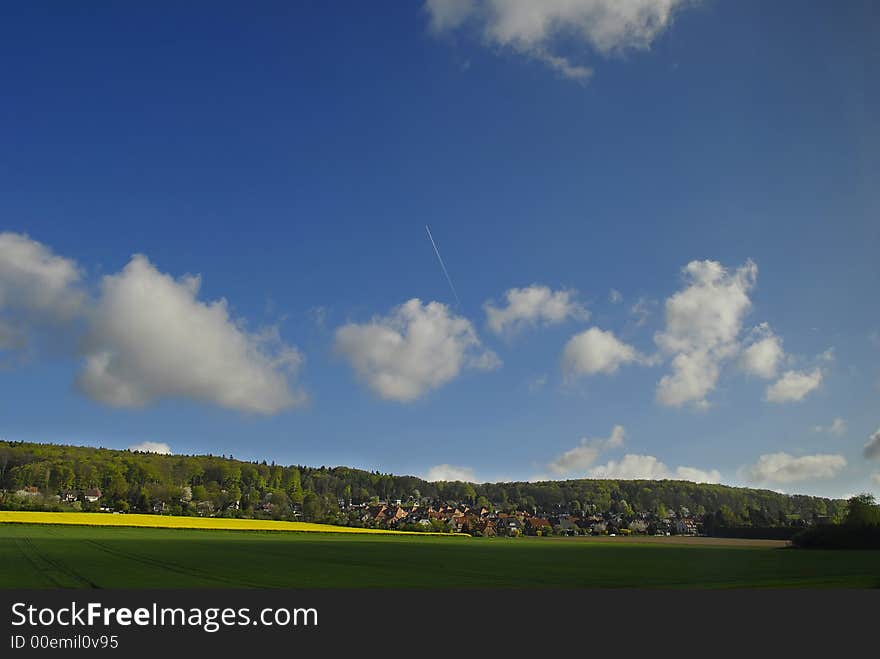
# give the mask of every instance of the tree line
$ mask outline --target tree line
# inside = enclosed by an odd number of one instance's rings
[[[680,515],[682,510],[719,527],[751,526],[766,527],[794,525],[805,520],[841,521],[846,513],[846,501],[801,495],[785,495],[772,491],[674,480],[652,481],[645,480],[581,479],[561,481],[488,483],[431,482],[412,476],[400,476],[345,467],[315,467],[235,460],[230,456],[197,455],[166,455],[76,446],[0,441],[0,508],[96,509],[100,507],[120,512],[129,512],[277,518],[348,524],[358,522],[347,510],[353,504],[388,502],[467,505],[505,511],[523,510],[534,515],[615,513],[628,518],[645,512],[664,518],[670,511]],[[82,491],[100,489],[100,501],[83,501]],[[23,497],[15,494],[29,487],[33,496]]]
[[[852,497],[848,500],[846,512],[842,525],[819,525],[801,531],[792,538],[792,542],[795,547],[810,549],[871,549],[876,550],[880,549],[880,507],[872,494],[864,493]]]

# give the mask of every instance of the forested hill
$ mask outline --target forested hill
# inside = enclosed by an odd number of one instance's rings
[[[675,481],[581,480],[479,484],[456,482],[429,482],[413,476],[398,476],[343,467],[320,468],[247,462],[230,457],[167,455],[61,445],[0,441],[0,506],[5,507],[46,505],[106,508],[119,511],[289,518],[347,523],[345,509],[355,504],[379,501],[430,504],[461,504],[550,515],[566,512],[602,513],[609,512],[630,516],[645,513],[661,514],[686,508],[694,517],[710,513],[730,525],[776,526],[820,516],[838,520],[845,512],[846,501],[799,495],[784,495],[772,491]]]

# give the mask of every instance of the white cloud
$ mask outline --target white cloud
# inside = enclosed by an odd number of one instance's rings
[[[718,470],[702,470],[697,468],[682,466],[676,467],[674,478],[680,480],[685,480],[700,483],[711,483],[715,484],[720,483],[721,475]]]
[[[415,400],[430,390],[440,387],[459,375],[463,368],[491,369],[499,367],[500,361],[494,353],[483,348],[470,321],[463,317],[452,314],[447,306],[438,302],[423,303],[418,299],[411,299],[384,317],[374,317],[370,322],[361,324],[349,323],[336,330],[335,349],[346,357],[360,378],[381,398],[402,402]]]
[[[613,374],[623,365],[634,362],[640,362],[644,360],[633,347],[621,341],[610,331],[604,331],[596,327],[592,327],[576,335],[568,341],[563,351],[562,362],[564,372],[569,375],[593,375],[598,373]]]
[[[425,6],[430,15],[431,25],[432,29],[439,31],[457,28],[462,24],[475,9],[475,4],[474,0],[426,0]]]
[[[484,304],[488,326],[494,333],[515,332],[527,327],[541,323],[547,325],[560,323],[570,318],[588,319],[589,314],[585,308],[574,300],[575,292],[566,290],[553,291],[548,287],[535,284],[528,287],[509,289],[505,294],[506,306],[497,308],[490,301]]]
[[[453,481],[476,482],[476,478],[474,470],[469,467],[455,466],[448,464],[442,464],[431,467],[427,472],[424,479],[431,482],[444,481]]]
[[[880,486],[880,472],[873,472],[871,475],[871,479],[874,484]]]
[[[743,351],[740,358],[740,365],[745,372],[766,379],[771,379],[776,376],[778,367],[785,355],[782,346],[782,340],[772,330],[767,323],[763,323],[753,330],[753,341]]]
[[[488,45],[508,47],[544,63],[569,78],[582,79],[589,77],[592,69],[553,52],[558,39],[572,39],[583,42],[599,53],[606,56],[631,50],[646,50],[671,23],[675,10],[690,4],[690,0],[540,0],[427,0],[425,5],[430,15],[432,28],[439,32],[455,30],[468,22],[478,27]]]
[[[703,406],[707,405],[706,396],[715,388],[722,363],[735,355],[738,350],[737,338],[741,330],[743,319],[752,305],[747,293],[754,286],[757,276],[757,265],[750,260],[731,274],[718,261],[691,261],[684,269],[687,287],[667,299],[665,307],[666,329],[655,334],[655,342],[665,353],[673,355],[672,373],[661,378],[657,390],[657,398],[663,405],[678,406],[690,402]]]
[[[847,423],[843,418],[836,417],[829,426],[824,426],[820,425],[814,426],[814,431],[818,433],[828,433],[839,437],[845,434],[847,429]]]
[[[864,457],[868,459],[875,459],[880,458],[880,428],[869,437],[868,441],[865,445],[863,451]]]
[[[303,402],[304,394],[292,391],[287,376],[296,370],[303,359],[298,351],[283,344],[275,332],[247,333],[240,322],[230,317],[226,301],[222,299],[207,303],[197,300],[200,277],[187,276],[177,280],[158,271],[145,256],[135,255],[120,273],[104,277],[101,288],[101,296],[90,316],[86,345],[86,364],[78,379],[78,387],[91,398],[116,407],[140,407],[160,399],[172,397],[188,398],[242,411],[270,414]]]
[[[698,351],[690,353],[682,353],[675,356],[672,362],[673,373],[662,377],[657,387],[657,399],[663,404],[669,406],[680,406],[691,401],[697,408],[706,408],[709,404],[705,397],[714,387],[719,375],[720,369],[718,361],[707,351]]]
[[[740,470],[740,476],[755,484],[772,483],[778,483],[782,484],[807,480],[829,479],[834,477],[846,466],[847,462],[843,456],[832,454],[819,454],[796,457],[784,452],[761,455],[757,463],[753,465],[745,467]]]
[[[33,328],[41,326],[58,326],[70,322],[80,313],[86,300],[85,296],[79,288],[81,277],[80,269],[74,261],[54,254],[51,249],[25,235],[9,232],[0,232],[0,349],[16,349],[24,347]]]
[[[530,53],[530,55],[564,77],[569,79],[585,81],[592,77],[593,73],[593,69],[587,66],[573,63],[567,58],[555,55],[545,50],[538,48],[534,48]]]
[[[609,294],[609,301],[613,304],[619,304],[623,299],[622,294],[618,290],[614,289],[610,289]]]
[[[817,358],[818,361],[827,362],[834,362],[836,358],[835,351],[835,347],[831,346],[823,352],[818,355]]]
[[[636,319],[635,325],[638,327],[645,325],[647,321],[652,314],[656,305],[656,301],[651,300],[641,297],[630,307],[630,312]]]
[[[620,425],[615,425],[610,436],[606,438],[589,438],[585,437],[581,439],[579,445],[565,452],[559,456],[548,465],[548,469],[556,475],[571,475],[575,474],[582,475],[596,460],[602,451],[622,447],[625,440],[625,428]]]
[[[167,455],[171,455],[172,451],[170,447],[167,443],[147,441],[127,447],[129,451],[133,451],[146,452]]]
[[[611,460],[606,464],[592,468],[589,472],[589,477],[600,479],[655,480],[671,479],[710,483],[720,483],[721,475],[718,470],[702,470],[691,467],[681,466],[672,471],[654,456],[633,454],[627,454],[619,461]]]
[[[757,275],[757,265],[750,260],[731,274],[719,262],[707,261],[691,261],[683,270],[688,286],[675,294],[666,301],[666,331],[656,334],[655,339],[659,346],[671,353],[683,353],[706,349],[720,349],[725,352],[734,344],[740,331],[743,317],[751,305],[747,292],[754,286]]]
[[[765,399],[770,402],[777,403],[794,402],[803,400],[808,394],[818,388],[821,384],[823,377],[822,371],[817,368],[810,372],[787,371],[774,383],[766,388]]]

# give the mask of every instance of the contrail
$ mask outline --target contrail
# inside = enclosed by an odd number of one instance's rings
[[[445,276],[456,300],[457,306],[460,310],[461,303],[453,283],[431,233],[428,225],[425,225],[426,231]]]

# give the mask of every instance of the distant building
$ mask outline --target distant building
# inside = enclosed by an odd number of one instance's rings
[[[674,528],[677,535],[687,535],[694,536],[698,535],[698,527],[696,521],[691,518],[680,518],[675,520]]]
[[[83,497],[85,501],[92,503],[97,502],[101,498],[102,494],[101,490],[97,488],[86,489],[83,493]]]

